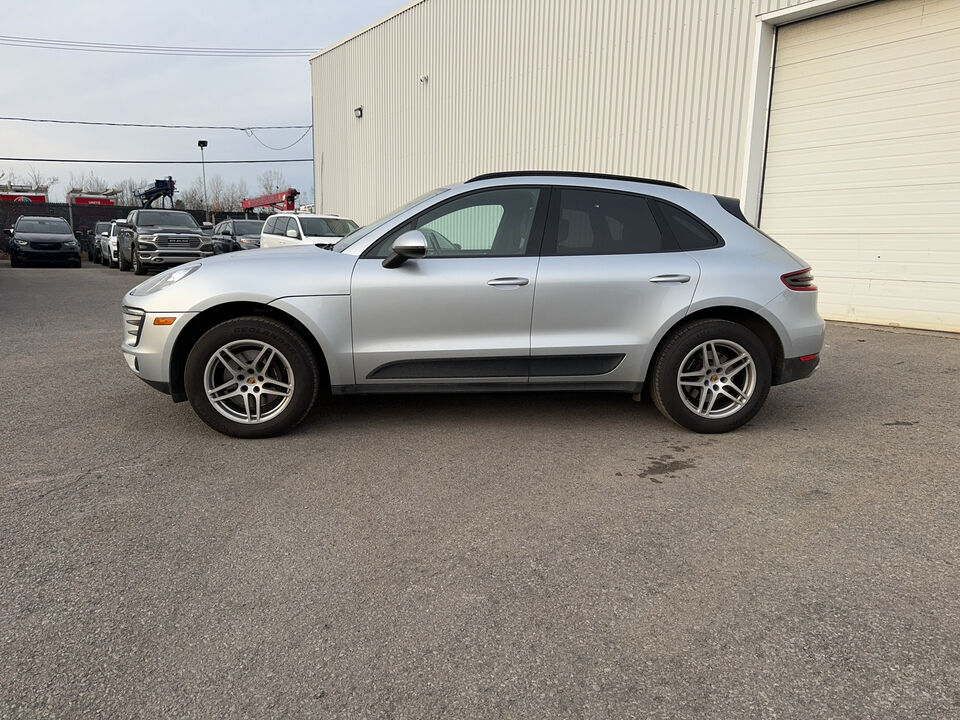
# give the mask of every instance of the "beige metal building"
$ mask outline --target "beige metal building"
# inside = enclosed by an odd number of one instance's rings
[[[607,172],[674,180],[696,190],[739,197],[747,217],[812,264],[821,290],[821,312],[827,318],[960,331],[960,0],[456,0],[419,0],[311,58],[317,205],[366,223],[427,190],[484,172],[518,169],[560,169]]]

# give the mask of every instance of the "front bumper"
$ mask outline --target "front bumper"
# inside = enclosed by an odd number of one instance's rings
[[[169,371],[172,352],[177,336],[196,313],[144,312],[142,325],[137,336],[129,334],[130,326],[126,320],[132,316],[125,312],[122,320],[123,338],[121,345],[122,355],[128,368],[150,386],[165,393],[170,394],[170,378]],[[154,325],[156,318],[174,318],[170,325]],[[128,303],[136,298],[127,297]],[[125,310],[131,305],[125,305]]]
[[[75,262],[81,260],[80,247],[55,250],[39,250],[31,248],[27,246],[19,246],[11,243],[8,252],[11,258],[15,258],[26,262],[47,263],[51,264]]]
[[[184,249],[176,249],[174,250],[164,249],[162,250],[138,250],[138,256],[142,264],[149,266],[168,266],[177,265],[192,261],[211,257],[214,253],[211,251],[207,251]]]

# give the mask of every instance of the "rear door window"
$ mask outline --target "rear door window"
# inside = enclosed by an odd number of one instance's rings
[[[647,198],[635,194],[589,189],[558,187],[554,191],[547,233],[544,245],[544,254],[562,255],[595,255],[640,254],[676,251],[677,247],[670,237],[662,232]]]

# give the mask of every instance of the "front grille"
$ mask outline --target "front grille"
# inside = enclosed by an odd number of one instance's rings
[[[187,248],[196,249],[200,247],[201,241],[201,237],[194,235],[158,235],[156,238],[156,245],[160,248]]]
[[[124,342],[126,345],[135,346],[139,341],[145,317],[145,312],[139,309],[123,306],[122,308],[124,335]]]
[[[61,243],[57,242],[30,242],[31,249],[42,250],[61,250]]]

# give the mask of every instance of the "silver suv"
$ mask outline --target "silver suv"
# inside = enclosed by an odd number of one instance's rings
[[[139,285],[124,298],[122,351],[128,367],[154,388],[191,403],[199,416],[214,429],[239,437],[266,437],[287,431],[307,416],[323,384],[335,394],[531,390],[613,390],[639,395],[644,386],[663,415],[696,432],[725,432],[743,425],[758,412],[771,386],[810,376],[819,363],[825,327],[817,312],[817,294],[809,266],[746,222],[735,200],[693,192],[671,183],[605,175],[536,172],[485,175],[429,194],[340,240],[329,253],[312,245],[220,256],[167,271]]]

